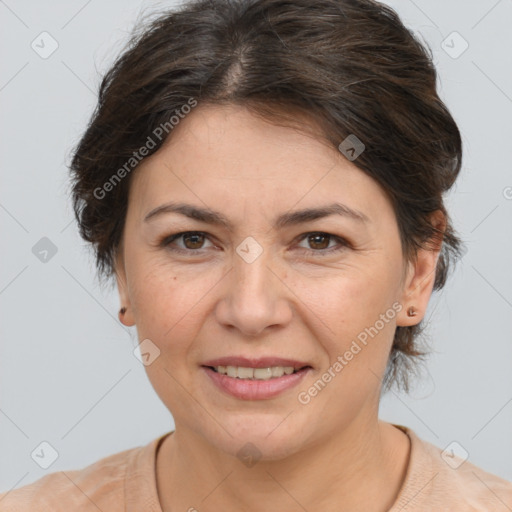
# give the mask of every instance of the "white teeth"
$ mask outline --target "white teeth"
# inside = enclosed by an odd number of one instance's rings
[[[246,379],[250,378],[251,380],[254,376],[255,370],[252,368],[242,367],[238,367],[236,376],[240,378]],[[231,367],[234,368],[236,367]]]
[[[284,374],[289,375],[295,372],[293,367],[286,367],[278,366],[274,367],[258,368],[227,366],[217,366],[213,368],[219,373],[234,378],[258,380],[269,380],[269,379],[283,376]]]
[[[256,379],[267,380],[271,378],[272,378],[272,369],[270,368],[257,368],[255,369],[254,370],[254,378]],[[242,376],[240,372],[243,368],[239,368],[239,374],[240,378]]]
[[[284,373],[284,368],[282,367],[275,367],[271,368],[272,373],[272,377],[281,377]]]

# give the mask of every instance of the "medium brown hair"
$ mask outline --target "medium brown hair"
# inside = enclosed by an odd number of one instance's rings
[[[134,29],[127,47],[102,78],[97,106],[70,162],[73,205],[81,236],[94,247],[100,284],[113,277],[124,226],[132,169],[137,169],[134,155],[145,145],[149,157],[172,135],[171,117],[182,118],[187,104],[240,104],[271,121],[293,125],[306,115],[316,128],[316,137],[335,148],[351,134],[364,142],[365,150],[352,162],[380,184],[394,206],[405,261],[414,261],[418,249],[442,242],[433,289],[443,288],[453,259],[462,255],[462,242],[453,229],[442,195],[452,187],[460,171],[462,154],[461,137],[455,121],[436,92],[437,76],[430,48],[419,41],[389,6],[369,0],[194,0],[149,19]],[[424,326],[421,321],[417,326],[397,326],[383,384],[385,391],[393,384],[409,391],[409,377],[427,352],[419,350],[418,337]],[[444,234],[431,224],[429,214],[441,209],[447,222]]]

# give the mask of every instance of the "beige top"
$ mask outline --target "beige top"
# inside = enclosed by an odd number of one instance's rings
[[[28,485],[0,494],[0,512],[68,512],[72,511],[89,512],[162,512],[157,493],[155,465],[157,451],[164,438],[173,432],[168,432],[144,446],[133,448],[106,457],[82,469],[51,473]],[[399,425],[394,425],[406,433],[411,441],[410,458],[404,483],[396,500],[389,512],[444,512],[449,512],[512,512],[512,483],[485,471],[466,461],[459,466],[460,460],[456,455],[443,460],[441,449],[421,439],[409,428]]]

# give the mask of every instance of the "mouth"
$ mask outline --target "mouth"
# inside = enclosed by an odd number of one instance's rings
[[[238,399],[247,400],[259,400],[273,398],[294,387],[314,368],[310,365],[303,362],[287,359],[270,357],[258,359],[251,359],[239,357],[228,357],[205,362],[201,367],[205,373],[209,377],[208,381],[214,384],[214,387],[227,394]]]
[[[234,378],[246,380],[268,380],[283,377],[283,375],[289,375],[294,374],[306,369],[311,368],[311,366],[307,365],[299,367],[287,366],[250,367],[225,365],[220,365],[216,366],[204,366],[219,374]]]

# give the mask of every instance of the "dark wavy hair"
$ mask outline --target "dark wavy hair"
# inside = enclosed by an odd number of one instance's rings
[[[365,149],[352,163],[380,184],[394,206],[405,261],[414,261],[418,250],[443,241],[435,275],[434,291],[444,286],[451,263],[462,254],[463,243],[454,230],[443,201],[443,194],[452,187],[461,169],[462,147],[458,126],[436,92],[437,77],[430,48],[405,27],[392,7],[370,0],[192,0],[172,10],[155,13],[134,28],[126,47],[102,78],[97,105],[86,130],[74,150],[70,166],[73,205],[81,236],[94,247],[100,285],[115,276],[115,263],[122,237],[131,178],[145,146],[144,156],[155,153],[172,133],[172,118],[182,117],[186,104],[239,104],[275,123],[305,128],[298,120],[309,119],[317,138],[335,148],[352,133],[365,144]],[[389,390],[393,384],[409,392],[409,377],[427,353],[419,349],[418,339],[425,325],[421,322],[414,326],[397,326],[382,389]],[[441,209],[447,221],[444,233],[432,226],[429,214]]]

